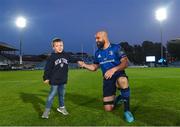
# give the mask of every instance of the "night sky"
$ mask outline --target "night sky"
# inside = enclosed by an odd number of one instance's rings
[[[0,41],[9,43],[17,48],[19,48],[20,29],[16,27],[15,23],[16,17],[20,16],[24,16],[27,20],[27,27],[22,31],[23,35],[23,54],[39,54],[51,52],[51,46],[50,41],[55,37],[61,38],[64,42],[66,51],[81,52],[81,46],[83,45],[84,52],[92,54],[93,52],[93,48],[95,45],[95,41],[94,36],[97,31],[102,30],[106,30],[109,34],[110,42],[114,43],[118,43],[124,41],[128,41],[130,45],[139,44],[146,40],[156,42],[160,42],[160,26],[159,22],[155,18],[155,10],[161,7],[166,7],[168,10],[168,15],[167,19],[163,23],[163,40],[164,44],[169,40],[174,39],[180,36],[180,0],[0,0]]]

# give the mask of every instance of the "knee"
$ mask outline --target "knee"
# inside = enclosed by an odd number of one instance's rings
[[[48,97],[48,101],[53,99],[56,94],[56,92],[51,92],[53,93],[50,93]]]
[[[122,77],[117,81],[119,81],[120,87],[121,88],[126,88],[130,85],[128,85],[128,81],[126,77]]]
[[[125,77],[121,77],[120,80],[120,84],[127,84],[127,78]]]
[[[109,105],[105,106],[104,105],[104,110],[109,112],[113,110],[113,106],[111,105],[107,106]]]
[[[55,97],[53,96],[49,96],[47,100],[50,101]]]

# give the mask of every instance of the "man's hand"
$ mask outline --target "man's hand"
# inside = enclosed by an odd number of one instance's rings
[[[78,63],[80,67],[84,67],[85,65],[84,61],[78,61]]]
[[[49,80],[45,80],[44,82],[45,84],[49,84]]]
[[[78,61],[79,66],[91,71],[95,71],[99,68],[99,64],[87,64],[83,61]]]
[[[127,68],[128,66],[128,58],[126,57],[124,57],[120,60],[121,62],[122,63],[117,66],[108,70],[104,75],[105,79],[110,79],[116,71],[121,71]]]
[[[114,68],[112,68],[107,71],[106,72],[104,75],[105,79],[110,79],[116,71],[116,69]]]

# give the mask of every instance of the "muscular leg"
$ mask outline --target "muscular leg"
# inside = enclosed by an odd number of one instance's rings
[[[124,89],[129,87],[128,79],[125,77],[119,77],[116,82],[117,89],[118,88]]]
[[[125,77],[122,77],[118,78],[117,82],[118,88],[121,88],[121,96],[124,102],[124,116],[126,121],[130,123],[134,121],[134,118],[131,112],[130,111],[130,91],[128,81],[129,80]]]
[[[117,87],[121,89],[121,97],[124,101],[124,111],[129,111],[130,109],[129,103],[130,91],[128,81],[129,80],[125,77],[120,77],[118,78],[116,83]]]
[[[115,95],[111,95],[113,96],[104,97],[103,99],[104,105],[104,110],[107,111],[112,111],[114,107],[114,101]]]

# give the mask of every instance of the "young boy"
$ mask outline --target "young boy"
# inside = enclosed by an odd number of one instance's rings
[[[78,60],[71,57],[70,55],[63,51],[63,42],[61,39],[57,38],[54,38],[52,42],[52,46],[54,51],[49,58],[46,64],[43,79],[44,79],[44,83],[49,84],[50,84],[51,87],[49,95],[47,99],[46,106],[44,113],[42,114],[42,118],[49,118],[50,110],[55,95],[58,93],[59,102],[59,106],[56,110],[64,115],[68,115],[68,113],[66,109],[64,104],[65,88],[65,84],[67,83],[68,75],[68,63],[71,62],[77,62]]]

